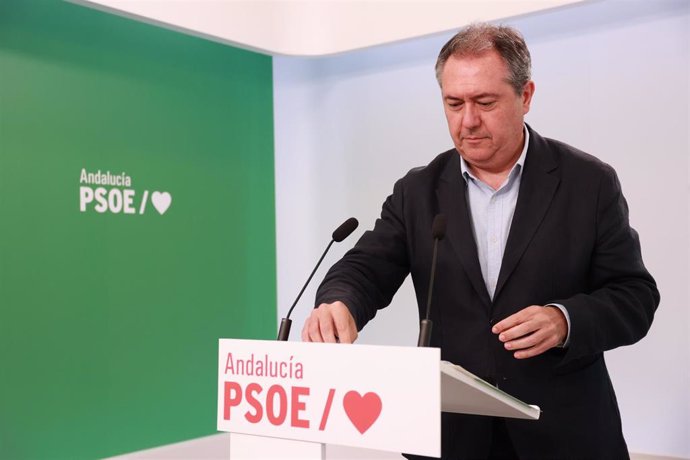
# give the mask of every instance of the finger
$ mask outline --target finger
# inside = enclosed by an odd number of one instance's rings
[[[532,305],[521,310],[495,324],[492,329],[492,333],[498,334],[518,325],[526,322],[536,314],[543,308],[539,306]]]
[[[324,342],[323,338],[321,334],[320,317],[321,310],[322,309],[318,308],[311,311],[311,312],[305,321],[302,330],[302,340],[306,342]]]
[[[331,304],[322,304],[311,312],[304,325],[302,331],[302,339],[306,342],[318,342],[335,343],[339,342],[348,343],[352,343],[357,337],[357,329],[356,324],[352,315],[347,307],[344,303],[338,301]]]
[[[349,318],[336,318],[336,326],[338,338],[341,343],[353,343],[357,337],[357,333],[356,326],[354,323],[354,321],[348,313]]]
[[[345,303],[338,301],[325,307],[329,312],[332,322],[334,328],[335,340],[342,343],[353,343],[357,336],[357,328],[352,314]]]
[[[519,359],[521,359],[536,356],[545,352],[546,351],[559,345],[560,341],[558,334],[546,329],[541,329],[526,337],[513,341],[505,343],[504,345],[507,350],[515,351],[514,356]]]
[[[544,334],[540,331],[536,331],[528,335],[524,336],[517,339],[505,342],[504,344],[504,348],[512,351],[526,349],[533,347],[539,344],[545,340]]]
[[[304,324],[301,332],[301,338],[303,342],[311,342],[308,332],[308,322],[304,322],[306,323]]]
[[[330,343],[337,343],[334,321],[333,317],[330,312],[327,310],[322,312],[318,316],[318,328],[323,342]]]
[[[315,311],[311,314],[309,323],[307,328],[307,332],[310,342],[323,342],[324,340],[321,334],[320,323],[318,313]]]
[[[518,327],[512,329],[506,333],[502,333],[499,337],[504,343],[504,347],[508,350],[515,350],[526,349],[542,343],[549,348],[556,346],[561,343],[561,339],[560,335],[555,327],[545,319],[543,320],[535,319],[526,324],[531,325],[533,330],[531,333],[519,336],[514,339],[502,340],[501,336],[507,335]]]
[[[310,314],[307,318],[304,323],[301,331],[301,335],[302,341],[307,342],[311,342],[309,335],[309,329],[312,319],[312,314]]]
[[[558,311],[554,312],[550,309],[542,308],[527,321],[522,324],[500,334],[498,339],[507,344],[510,343],[509,349],[515,349],[528,348],[538,342],[546,341],[549,346],[555,346],[563,341],[567,329],[567,325],[561,325],[559,321],[562,314]]]
[[[519,316],[520,312],[512,315],[504,319],[497,323],[492,327],[492,331],[494,334],[498,334],[517,325],[521,322]]]
[[[533,321],[529,320],[528,321],[518,324],[500,333],[498,337],[500,341],[507,342],[515,340],[533,333],[539,329],[537,324]]]
[[[313,313],[309,315],[309,316],[305,322],[302,329],[301,334],[302,341],[307,342],[312,342],[309,331],[311,326],[311,324],[314,320],[313,317]]]
[[[542,342],[530,348],[517,351],[512,355],[517,359],[525,359],[537,356],[552,348],[544,343],[546,342]]]
[[[320,343],[324,342],[324,340],[319,329],[318,322],[315,321],[310,327],[308,331],[309,342],[316,342]]]

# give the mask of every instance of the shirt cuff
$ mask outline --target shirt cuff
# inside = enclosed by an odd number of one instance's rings
[[[566,320],[567,324],[567,334],[565,339],[562,344],[558,345],[559,348],[565,348],[569,345],[570,341],[570,334],[571,324],[569,315],[567,310],[563,304],[552,303],[545,306],[550,306],[557,307],[563,314]]]

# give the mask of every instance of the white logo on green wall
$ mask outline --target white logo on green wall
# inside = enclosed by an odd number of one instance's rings
[[[144,190],[139,200],[136,191],[131,188],[133,179],[124,172],[117,174],[113,174],[109,171],[103,172],[99,170],[95,172],[89,172],[83,167],[80,174],[80,188],[79,197],[81,213],[91,210],[99,213],[130,214],[144,214],[149,200],[149,190]],[[150,201],[158,213],[162,215],[168,210],[172,202],[172,197],[169,192],[161,191],[153,191],[150,195]]]

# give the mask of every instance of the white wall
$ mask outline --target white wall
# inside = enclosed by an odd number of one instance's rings
[[[537,93],[527,121],[543,135],[560,139],[598,156],[616,167],[631,209],[631,222],[641,235],[645,263],[657,280],[663,300],[649,335],[640,344],[606,353],[621,408],[626,436],[631,451],[690,457],[690,308],[690,135],[689,101],[690,87],[690,3],[683,1],[628,1],[596,2],[506,21],[523,31],[531,48]],[[279,315],[284,315],[339,222],[352,215],[360,220],[362,228],[332,251],[294,314],[293,337],[296,341],[307,312],[312,306],[315,289],[326,270],[375,219],[395,180],[412,167],[424,164],[451,145],[432,68],[439,49],[452,34],[437,36],[322,59],[274,58],[278,285]],[[415,345],[417,333],[416,307],[409,279],[393,301],[361,334],[360,342]]]

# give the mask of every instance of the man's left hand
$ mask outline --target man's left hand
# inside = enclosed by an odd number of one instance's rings
[[[539,355],[552,348],[560,345],[565,341],[567,333],[567,323],[565,317],[558,307],[533,305],[523,309],[499,322],[493,326],[492,332],[498,335],[499,340],[504,343],[505,350],[514,351],[514,358],[523,359]]]

